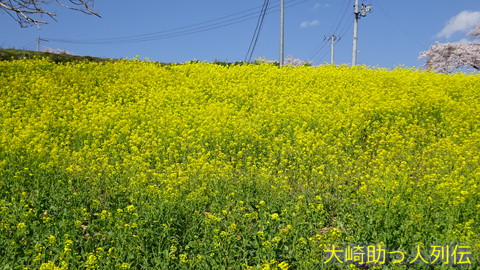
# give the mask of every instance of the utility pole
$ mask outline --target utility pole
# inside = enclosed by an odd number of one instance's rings
[[[354,17],[355,15],[354,22],[353,45],[352,60],[352,66],[356,65],[357,55],[357,51],[358,31],[358,22],[360,18],[361,17],[365,17],[367,12],[371,12],[372,6],[365,6],[363,3],[361,8],[360,10],[359,4],[359,0],[355,0],[354,11]]]
[[[41,41],[49,42],[47,41],[49,40],[43,39],[38,36],[36,39],[37,43],[37,52],[41,51],[40,50],[40,45]]]
[[[329,37],[325,37],[324,40],[330,40],[331,42],[331,64],[334,64],[334,51],[335,41],[342,39],[335,36],[336,35],[332,35]]]
[[[279,64],[281,68],[284,64],[284,0],[280,0],[280,57]]]

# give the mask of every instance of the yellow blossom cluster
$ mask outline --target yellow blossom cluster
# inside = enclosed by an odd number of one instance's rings
[[[382,243],[387,247],[411,251],[419,244],[467,245],[472,248],[471,261],[478,266],[480,246],[480,76],[463,74],[443,75],[404,69],[390,70],[343,66],[291,67],[279,68],[272,64],[221,65],[197,62],[166,65],[148,61],[76,62],[61,64],[38,60],[0,61],[0,264],[8,268],[73,269],[321,269],[357,267],[354,263],[339,265],[324,264],[326,247],[333,244],[344,245]]]

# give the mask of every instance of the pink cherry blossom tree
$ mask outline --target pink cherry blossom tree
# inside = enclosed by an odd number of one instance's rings
[[[426,58],[424,67],[443,73],[449,73],[464,67],[471,69],[480,70],[480,24],[478,24],[475,29],[469,32],[468,36],[474,40],[471,42],[442,43],[438,43],[431,46],[428,51],[421,52],[419,58]]]

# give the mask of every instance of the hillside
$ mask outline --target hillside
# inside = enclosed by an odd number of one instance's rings
[[[459,269],[462,265],[478,269],[480,260],[480,80],[477,75],[455,74],[448,75],[402,69],[390,70],[328,65],[317,67],[278,67],[272,64],[225,66],[207,63],[192,63],[165,65],[145,61],[81,62],[58,64],[46,59],[0,62],[0,265],[5,269],[300,269],[382,269]]]
[[[41,52],[25,50],[15,49],[6,49],[0,48],[0,61],[11,60],[31,59],[36,58],[47,58],[51,60],[56,63],[78,61],[84,61],[101,62],[112,61],[112,59],[107,59],[98,57],[86,56],[79,56],[67,54],[61,54],[45,52]]]

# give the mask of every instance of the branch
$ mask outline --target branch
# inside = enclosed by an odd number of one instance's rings
[[[33,18],[34,15],[47,15],[52,19],[56,21],[55,16],[57,14],[49,12],[38,7],[35,2],[31,1],[13,0],[15,1],[0,1],[0,9],[5,10],[7,14],[20,24],[21,27],[25,27],[29,25],[35,25],[40,28],[39,24],[45,24],[48,22]]]
[[[69,2],[76,6],[81,6],[84,8],[78,8],[64,4],[61,0],[55,0],[58,4],[65,8],[81,12],[90,15],[94,15],[98,17],[102,17],[99,14],[92,9],[94,4],[92,0],[76,0],[78,1],[73,0],[69,0]]]
[[[3,10],[23,27],[34,25],[40,28],[40,24],[47,24],[47,21],[40,20],[38,17],[45,15],[56,21],[57,14],[48,11],[40,5],[53,3],[52,1],[46,0],[10,0],[6,1],[0,0],[0,10]],[[60,0],[55,0],[56,3],[65,8],[100,17],[100,15],[92,9],[93,7],[94,0],[69,0],[70,5],[66,5]]]
[[[480,39],[480,24],[478,24],[474,29],[470,31],[467,35],[474,39]]]

